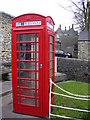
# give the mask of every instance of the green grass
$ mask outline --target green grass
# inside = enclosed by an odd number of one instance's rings
[[[69,107],[73,108],[82,109],[88,110],[89,109],[90,111],[90,107],[89,103],[90,101],[82,100],[78,100],[70,98],[63,97],[55,95],[55,99],[54,103],[55,105]],[[74,94],[82,95],[86,95],[87,97],[88,93],[88,88],[90,85],[90,84],[85,83],[81,82],[71,81],[69,82],[64,82],[57,84],[59,86],[65,90]],[[88,113],[75,111],[62,109],[58,108],[56,108],[52,107],[52,113],[54,114],[67,116],[67,117],[82,118],[83,120],[87,119],[85,120],[88,120],[88,115],[89,117]],[[62,94],[62,93],[65,94],[67,93],[62,92],[62,91],[55,87],[55,92]]]

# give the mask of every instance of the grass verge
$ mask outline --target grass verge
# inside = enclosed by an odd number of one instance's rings
[[[78,100],[70,98],[68,98],[60,96],[55,95],[55,99],[54,103],[55,105],[67,107],[80,109],[89,110],[90,110],[90,106],[89,103],[90,101],[86,100],[88,101],[84,100]],[[88,88],[90,85],[90,84],[82,82],[71,81],[67,82],[64,82],[56,84],[65,90],[74,94],[83,95],[87,96],[88,94]],[[71,117],[79,119],[88,120],[90,116],[89,115],[89,114],[85,112],[81,112],[70,110],[63,109],[57,108],[52,107],[52,114],[60,115],[64,116]],[[56,87],[55,88],[55,92],[57,93],[64,94],[68,95],[67,94],[63,92],[59,89]]]

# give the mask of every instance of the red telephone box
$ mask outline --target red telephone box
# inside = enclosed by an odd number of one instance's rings
[[[49,111],[49,83],[50,77],[54,83],[55,80],[54,67],[55,66],[54,62],[55,54],[55,39],[54,26],[54,22],[52,18],[50,16],[46,17],[36,14],[26,14],[17,17],[12,20],[12,80],[13,100],[13,111],[16,112],[20,113],[33,115],[38,116],[47,116]],[[54,101],[54,95],[52,95],[52,104]],[[54,86],[52,86],[52,91],[54,91]]]

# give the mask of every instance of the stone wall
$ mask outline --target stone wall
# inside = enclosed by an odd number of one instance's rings
[[[0,58],[2,62],[10,62],[11,60],[11,29],[12,21],[11,21],[13,17],[10,15],[3,12],[0,12],[0,50],[1,54],[0,52]]]
[[[78,42],[78,58],[80,59],[84,59],[88,60],[89,59],[90,61],[90,42],[86,41],[82,41]]]
[[[90,69],[89,71],[90,65],[89,67],[90,64],[89,63],[90,61],[86,60],[77,59],[71,58],[59,58],[57,59],[57,63],[58,69],[57,67],[57,72],[64,73],[67,75],[67,79],[79,81],[90,82],[89,78],[90,76]]]

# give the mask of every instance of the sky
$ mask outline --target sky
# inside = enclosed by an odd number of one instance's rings
[[[59,6],[61,5],[65,7],[66,9],[70,4],[69,0],[0,0],[0,11],[2,11],[9,14],[13,16],[18,16],[22,14],[31,13],[35,13],[40,14],[46,16],[51,16],[53,19],[55,23],[55,25],[54,30],[58,30],[57,29],[61,23],[61,27],[64,31],[66,25],[67,29],[69,29],[69,25],[71,27],[73,23],[73,14],[71,12],[67,11],[61,7]]]

